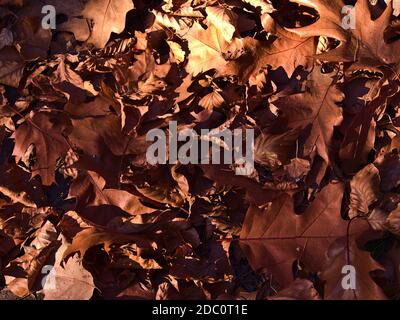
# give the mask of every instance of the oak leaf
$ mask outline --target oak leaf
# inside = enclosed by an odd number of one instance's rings
[[[346,237],[348,222],[342,219],[340,212],[343,190],[343,184],[330,184],[320,191],[312,203],[302,214],[298,215],[294,212],[293,201],[288,195],[284,194],[270,204],[264,207],[250,206],[247,212],[240,237],[240,244],[249,261],[250,265],[256,270],[260,271],[264,270],[267,274],[271,274],[283,287],[288,286],[293,281],[292,270],[293,263],[298,260],[305,264],[306,268],[316,272],[322,270],[322,262],[327,249],[337,238]]]
[[[15,145],[13,153],[17,162],[22,158],[31,144],[35,145],[37,159],[33,167],[33,176],[40,175],[44,185],[51,185],[55,180],[55,171],[57,160],[65,156],[69,148],[66,137],[70,132],[72,128],[70,119],[63,112],[59,112],[52,110],[42,110],[38,112],[30,114],[25,123],[18,127],[13,136],[15,139]]]
[[[320,68],[315,68],[311,74],[305,92],[297,93],[278,99],[274,104],[282,111],[282,118],[289,128],[296,129],[304,129],[309,130],[307,140],[304,146],[303,152],[307,155],[312,153],[315,147],[317,152],[327,163],[331,163],[331,152],[330,150],[332,142],[334,127],[340,124],[342,120],[342,109],[338,104],[343,100],[344,96],[335,83],[335,73],[331,74],[323,74]]]
[[[341,41],[341,44],[336,48],[320,55],[319,58],[326,61],[340,61],[355,62],[353,69],[361,69],[366,68],[373,69],[378,66],[399,62],[400,41],[396,41],[391,43],[385,43],[384,31],[390,25],[390,21],[393,9],[391,0],[381,15],[377,19],[372,20],[368,0],[361,0],[357,1],[352,12],[354,14],[355,28],[343,28],[343,19],[342,10],[345,6],[344,1],[317,0],[313,1],[307,0],[295,0],[296,3],[311,7],[319,13],[319,19],[314,23],[308,26],[294,29],[290,29],[290,31],[302,37],[306,38],[312,36],[326,36]]]
[[[370,253],[359,248],[355,240],[344,237],[335,241],[327,251],[325,265],[323,270],[320,276],[323,281],[326,281],[324,293],[324,298],[328,300],[377,300],[384,300],[386,297],[383,291],[373,279],[371,275],[372,271],[384,270],[382,266],[372,258]],[[347,290],[343,286],[344,279],[343,268],[345,265],[355,267],[354,279],[355,287]],[[350,234],[352,226],[350,226]]]
[[[82,13],[83,16],[93,20],[94,24],[91,35],[87,42],[93,43],[96,47],[103,48],[109,40],[111,32],[121,33],[125,27],[125,17],[127,12],[134,8],[132,0],[90,0],[86,5]]]
[[[224,58],[224,53],[233,52],[235,56],[241,48],[241,40],[237,38],[233,38],[231,41],[227,41],[221,31],[211,24],[207,29],[203,29],[199,23],[195,22],[185,36],[188,42],[190,53],[188,57],[187,71],[195,76],[200,73],[205,72],[211,69],[217,69],[219,74],[229,74],[228,61]]]
[[[289,32],[278,25],[274,21],[272,31],[276,39],[265,44],[261,42],[257,42],[250,39],[245,39],[252,45],[248,46],[253,62],[245,73],[246,74],[245,78],[256,75],[258,71],[267,65],[269,65],[274,69],[283,68],[290,78],[297,67],[301,66],[305,69],[309,69],[312,65],[312,57],[316,51],[315,39],[312,37],[300,37],[295,34]]]

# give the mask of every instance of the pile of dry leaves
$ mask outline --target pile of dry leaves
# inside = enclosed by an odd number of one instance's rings
[[[384,299],[400,298],[400,40],[400,23],[390,1],[291,0],[67,0],[0,0],[0,286],[23,298],[33,293],[43,299]],[[255,172],[250,176],[238,176],[230,165],[150,165],[146,160],[146,133],[157,127],[167,132],[169,121],[177,121],[179,129],[255,129]],[[42,28],[42,7],[54,5],[57,24],[55,30]],[[357,287],[347,291],[342,288],[343,266],[355,266]],[[355,29],[342,28],[342,7],[355,3]]]

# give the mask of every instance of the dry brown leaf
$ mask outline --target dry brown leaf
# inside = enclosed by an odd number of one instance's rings
[[[364,216],[368,215],[369,211],[369,206],[373,204],[376,200],[377,201],[380,195],[380,188],[379,190],[380,182],[379,171],[374,164],[370,164],[365,167],[354,176],[350,183],[351,188],[350,199],[350,208],[349,213],[350,219],[360,215]]]
[[[51,185],[55,180],[55,171],[57,160],[65,156],[69,147],[68,143],[64,135],[69,133],[71,129],[71,123],[69,119],[64,113],[47,110],[43,110],[36,113],[30,114],[25,123],[18,128],[14,134],[16,142],[13,153],[16,157],[17,162],[24,156],[25,152],[32,143],[35,147],[37,160],[33,168],[32,176],[39,174],[44,185]]]
[[[92,297],[95,287],[91,273],[86,270],[82,264],[82,260],[75,255],[69,259],[66,263],[62,264],[62,258],[64,253],[70,245],[64,237],[60,237],[61,245],[56,252],[54,265],[50,266],[49,274],[46,275],[46,279],[41,281],[44,281],[43,288],[44,300],[87,300]]]
[[[92,20],[94,24],[91,35],[87,42],[93,43],[97,48],[103,48],[107,43],[112,32],[118,33],[122,32],[125,26],[125,16],[128,11],[134,8],[133,4],[131,0],[90,0],[86,5],[82,13],[84,17]]]

